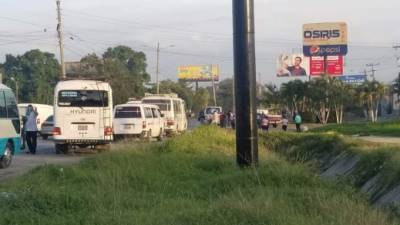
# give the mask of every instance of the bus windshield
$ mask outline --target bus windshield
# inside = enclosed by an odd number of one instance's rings
[[[141,112],[140,107],[117,107],[115,113],[115,118],[141,118]]]
[[[160,109],[162,111],[171,111],[171,100],[154,99],[146,99],[142,101],[143,103],[157,105]]]
[[[58,99],[58,106],[63,107],[108,107],[108,92],[106,91],[90,90],[64,90],[59,92]]]

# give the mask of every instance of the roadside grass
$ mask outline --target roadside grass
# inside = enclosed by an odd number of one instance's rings
[[[334,124],[329,124],[329,125],[312,129],[309,131],[320,133],[331,131],[337,132],[346,135],[360,135],[365,136],[372,135],[381,136],[396,137],[400,137],[400,120],[393,120],[395,121],[390,121],[375,123],[376,124],[370,123],[356,123]]]
[[[280,132],[276,133],[262,134],[261,140],[268,150],[275,152],[289,161],[298,162],[309,165],[311,168],[318,169],[322,171],[326,169],[326,166],[331,164],[335,157],[345,154],[350,157],[354,157],[359,159],[352,174],[345,178],[345,183],[359,189],[369,180],[375,176],[378,176],[379,189],[383,190],[394,186],[400,184],[400,146],[392,144],[384,144],[372,143],[353,139],[334,132],[320,133],[300,133],[302,134]],[[373,201],[383,192],[377,192],[368,197]],[[400,215],[400,211],[394,213]]]
[[[259,224],[284,225],[378,225],[398,224],[386,212],[370,207],[365,198],[359,194],[350,186],[323,181],[308,167],[299,163],[294,164],[278,157],[275,153],[260,150],[260,164],[258,168],[239,169],[235,164],[234,139],[233,132],[206,125],[179,137],[162,142],[148,145],[132,144],[122,144],[116,147],[119,151],[97,155],[83,161],[78,165],[68,167],[52,166],[44,166],[36,169],[24,176],[0,185],[0,209],[2,213],[1,224],[14,225],[19,224],[69,224],[128,224],[153,225],[224,224],[231,225],[242,224],[255,225]],[[278,141],[273,144],[277,148],[286,145]],[[331,139],[336,137],[327,137],[326,146]],[[292,137],[282,136],[290,141]],[[317,152],[324,151],[321,147]]]

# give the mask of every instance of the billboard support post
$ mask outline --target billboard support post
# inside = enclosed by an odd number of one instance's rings
[[[213,66],[211,63],[210,68],[210,74],[212,82],[213,96],[214,106],[217,106],[216,99],[216,91],[215,82],[212,70]]]
[[[256,76],[255,53],[254,17],[254,0],[233,0],[233,24],[234,58],[235,105],[236,113],[236,156],[238,165],[242,167],[257,166],[258,162],[258,131],[256,123]]]

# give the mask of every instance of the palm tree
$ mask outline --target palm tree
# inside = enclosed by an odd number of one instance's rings
[[[377,122],[378,120],[378,114],[379,104],[382,98],[386,91],[386,89],[385,85],[377,81],[366,81],[361,85],[359,86],[357,91],[359,100],[365,107],[367,111],[369,117],[373,123]]]

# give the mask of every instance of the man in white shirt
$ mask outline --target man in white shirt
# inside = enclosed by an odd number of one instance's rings
[[[37,143],[37,134],[38,130],[37,125],[37,119],[38,113],[36,108],[34,109],[32,105],[28,105],[26,114],[27,120],[25,126],[26,135],[26,139],[29,150],[29,151],[31,154],[35,154],[36,153]]]

